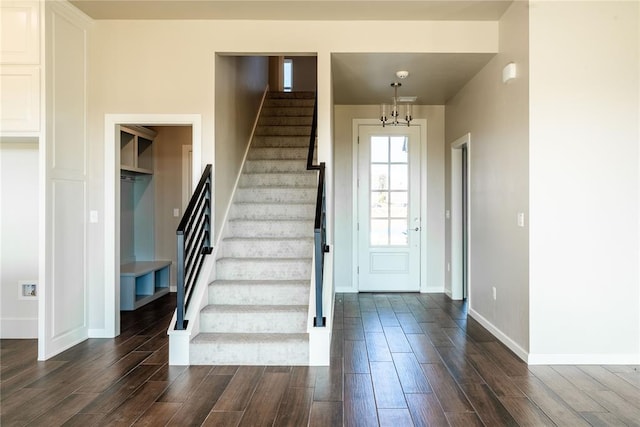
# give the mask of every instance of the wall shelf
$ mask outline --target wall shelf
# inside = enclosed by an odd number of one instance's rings
[[[121,170],[127,171],[139,174],[153,174],[153,141],[157,134],[153,130],[140,126],[120,126],[120,158]]]

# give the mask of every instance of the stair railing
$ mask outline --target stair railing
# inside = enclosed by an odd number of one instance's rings
[[[314,153],[316,149],[317,137],[317,94],[316,96],[314,106],[312,123],[307,160],[307,170],[318,170],[318,185],[315,214],[314,229],[315,274],[315,296],[316,314],[314,318],[314,327],[326,327],[326,319],[323,315],[323,276],[324,254],[329,252],[329,247],[326,243],[326,209],[325,186],[325,163],[322,162],[317,165],[313,164]]]
[[[211,221],[212,165],[208,164],[191,198],[187,208],[176,231],[177,239],[177,289],[176,330],[185,330],[189,321],[184,319],[191,297],[194,286],[204,262],[205,256],[212,253],[211,240]]]

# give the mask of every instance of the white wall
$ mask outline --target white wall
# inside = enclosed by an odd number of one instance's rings
[[[217,151],[225,142],[217,139],[220,134],[216,128],[220,123],[213,121],[220,114],[216,91],[225,89],[213,86],[218,81],[215,53],[317,54],[318,67],[319,137],[319,161],[327,161],[327,174],[333,177],[332,126],[333,109],[331,96],[330,57],[333,52],[496,52],[498,27],[496,22],[423,21],[381,22],[371,21],[211,21],[189,20],[152,21],[120,20],[116,21],[96,21],[89,38],[89,129],[89,168],[88,208],[97,210],[100,218],[104,218],[104,164],[105,114],[146,113],[200,114],[202,118],[202,164],[213,162],[224,164],[218,157],[227,155]],[[89,250],[90,328],[103,328],[107,315],[102,302],[110,285],[104,281],[105,273],[104,226],[89,228],[88,245]],[[333,241],[333,200],[328,200],[329,243]],[[393,32],[406,35],[406,43],[399,44],[387,35]],[[235,180],[235,173],[219,176],[217,170],[216,179]],[[220,221],[221,207],[216,205],[216,222]],[[238,160],[237,146],[229,157]],[[378,31],[382,24],[386,31]],[[328,182],[329,192],[333,183]]]
[[[470,200],[469,213],[470,217],[469,296],[472,316],[481,321],[523,357],[528,349],[529,337],[528,227],[517,227],[517,212],[523,212],[528,219],[528,145],[528,8],[526,2],[515,2],[500,19],[500,51],[446,106],[446,149],[447,209],[451,209],[450,190],[451,143],[469,132],[471,136],[469,155],[470,166],[469,185]],[[502,83],[502,69],[508,62],[516,62],[519,77],[507,84]],[[447,245],[446,260],[450,263],[450,222],[447,220]],[[449,290],[451,285],[451,273],[446,278]],[[492,287],[496,288],[496,301],[492,297]]]
[[[36,338],[38,333],[37,327],[38,307],[38,300],[24,300],[19,298],[19,282],[24,280],[36,283],[38,279],[38,182],[39,178],[38,167],[38,143],[33,141],[11,142],[0,140],[0,338]]]
[[[337,292],[357,292],[357,283],[353,283],[353,251],[357,249],[352,237],[353,231],[353,167],[353,136],[352,123],[353,119],[376,119],[379,112],[379,106],[362,106],[336,105],[334,119],[335,130],[334,141],[334,181],[341,184],[336,186],[334,195],[335,207],[335,243],[334,280]],[[444,106],[414,106],[413,114],[415,119],[427,119],[427,152],[422,154],[422,167],[427,176],[427,200],[423,201],[427,208],[427,218],[422,222],[427,232],[426,258],[428,263],[422,273],[426,275],[426,288],[430,291],[442,292],[444,288],[444,233],[445,229],[444,216]]]
[[[530,47],[531,53],[530,86],[531,109],[530,114],[530,198],[531,214],[530,239],[531,334],[530,363],[640,363],[639,242],[639,92],[640,70],[639,3],[610,1],[550,2],[533,1],[530,10]]]

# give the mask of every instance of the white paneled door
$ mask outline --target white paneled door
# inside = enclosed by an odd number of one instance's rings
[[[358,291],[420,291],[420,240],[421,236],[420,199],[420,127],[359,125],[358,134],[358,283]]]
[[[85,115],[86,95],[85,77],[86,67],[86,30],[77,23],[74,14],[57,2],[46,2],[46,64],[47,118],[45,139],[41,145],[41,222],[41,256],[38,359],[44,360],[88,338],[87,291],[87,158],[86,119]]]

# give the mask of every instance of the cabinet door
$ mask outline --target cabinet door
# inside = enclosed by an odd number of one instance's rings
[[[38,66],[11,66],[0,66],[0,108],[2,112],[0,120],[0,128],[3,134],[21,134],[27,132],[37,133],[40,128],[40,72]]]
[[[5,64],[39,64],[40,60],[40,13],[38,1],[3,1],[0,8],[0,63]]]

